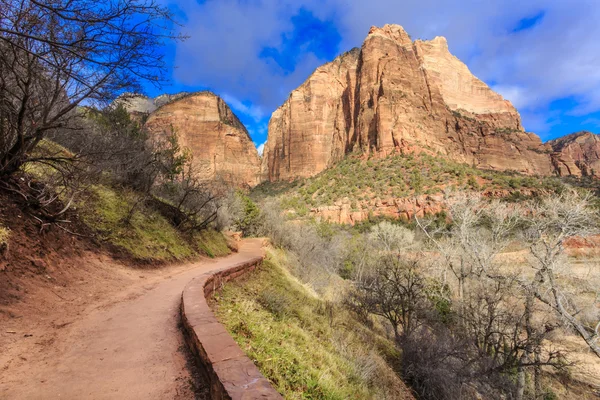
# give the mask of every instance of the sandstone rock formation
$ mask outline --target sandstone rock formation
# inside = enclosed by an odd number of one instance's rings
[[[356,208],[352,208],[352,202],[348,197],[336,202],[332,205],[315,207],[310,210],[310,215],[319,221],[325,221],[340,224],[346,224],[353,225],[369,219],[371,215],[376,217],[381,216],[394,219],[411,220],[416,216],[422,218],[428,215],[433,216],[447,209],[448,201],[440,194],[425,194],[412,197],[402,197],[398,198],[392,197],[380,199],[378,198],[356,202]],[[493,199],[501,199],[510,196],[513,191],[509,190],[488,189],[481,192],[482,197]],[[534,190],[521,188],[520,193],[525,196],[531,196],[535,194]]]
[[[401,26],[387,25],[382,28],[372,27],[361,49],[355,49],[320,67],[298,88],[291,93],[287,101],[274,112],[269,124],[269,134],[263,155],[262,168],[263,179],[273,181],[313,176],[343,158],[346,153],[357,151],[377,156],[385,156],[394,152],[428,151],[485,169],[512,170],[528,174],[551,174],[553,170],[549,154],[552,150],[534,134],[525,132],[522,127],[519,114],[511,104],[470,73],[467,67],[449,52],[446,39],[439,37],[431,41],[412,41]]]
[[[155,105],[154,100],[144,95],[137,93],[124,93],[116,99],[114,104],[121,105],[131,114],[148,114],[156,109],[156,103]]]
[[[553,148],[552,160],[556,170],[560,176],[572,175],[577,176],[600,176],[600,136],[590,132],[582,131],[553,140],[547,143]]]
[[[164,104],[151,113],[145,125],[152,134],[161,135],[176,133],[181,146],[191,151],[196,170],[200,177],[207,180],[221,180],[225,183],[237,187],[253,187],[259,183],[260,175],[260,160],[256,149],[245,127],[222,99],[211,92],[199,92],[168,98],[162,98]]]

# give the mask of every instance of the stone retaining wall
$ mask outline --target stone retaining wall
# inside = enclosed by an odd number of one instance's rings
[[[263,257],[256,257],[248,261],[235,264],[218,271],[205,274],[193,279],[185,288],[182,295],[181,312],[184,332],[187,343],[210,384],[210,394],[212,399],[248,400],[253,399],[282,399],[281,395],[277,392],[249,358],[243,352],[228,333],[223,325],[218,322],[207,302],[208,298],[226,282],[252,271],[262,262]]]

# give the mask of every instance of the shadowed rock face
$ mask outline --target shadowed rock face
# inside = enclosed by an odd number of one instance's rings
[[[600,137],[594,133],[582,131],[553,140],[547,143],[553,148],[552,160],[556,170],[560,176],[574,175],[575,176],[600,176]]]
[[[196,170],[200,177],[207,180],[220,180],[229,185],[237,187],[253,187],[259,183],[260,175],[260,160],[256,149],[245,127],[222,99],[210,92],[201,92],[168,98],[158,98],[164,104],[151,113],[145,125],[150,132],[157,135],[176,133],[181,146],[191,151]]]
[[[298,88],[291,93],[287,101],[274,112],[269,124],[269,137],[263,154],[262,169],[263,179],[273,181],[313,176],[342,159],[346,153],[357,151],[378,156],[386,156],[394,152],[428,151],[486,169],[513,170],[529,174],[550,174],[554,171],[550,159],[551,147],[543,144],[537,135],[523,131],[519,114],[510,102],[491,90],[487,85],[472,75],[466,66],[449,52],[446,39],[439,37],[431,41],[412,41],[401,26],[387,25],[382,28],[373,27],[362,46],[342,55],[332,62],[320,67]]]

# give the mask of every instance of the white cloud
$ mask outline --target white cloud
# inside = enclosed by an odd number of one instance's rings
[[[262,113],[267,115],[286,99],[290,91],[302,83],[314,69],[325,61],[299,48],[296,69],[290,74],[259,57],[261,49],[267,46],[279,48],[283,36],[293,29],[290,18],[303,7],[323,19],[333,17],[342,38],[340,51],[360,46],[370,26],[391,23],[403,25],[413,38],[430,39],[437,35],[447,36],[452,52],[464,61],[478,78],[491,83],[520,109],[527,129],[550,129],[556,116],[550,114],[550,103],[563,98],[577,99],[571,114],[580,116],[600,111],[600,26],[600,3],[596,0],[508,0],[497,1],[463,0],[458,2],[443,0],[371,0],[367,2],[339,0],[207,0],[201,4],[195,0],[175,0],[186,15],[188,23],[184,30],[192,38],[178,45],[176,79],[187,85],[203,85],[241,100],[236,108],[256,118]],[[544,11],[544,17],[534,28],[517,32],[511,31],[521,19],[536,15]],[[244,104],[254,104],[246,111]],[[536,115],[529,121],[525,115]]]
[[[600,118],[592,118],[594,117],[586,119],[583,122],[582,120],[582,125],[594,125],[598,127],[600,127]]]
[[[491,88],[495,91],[500,94],[506,99],[510,100],[517,109],[521,109],[529,107],[536,104],[536,99],[534,95],[530,92],[519,86],[501,85],[493,85]]]
[[[258,155],[262,157],[264,149],[266,143],[264,143],[260,144],[257,148]]]
[[[282,103],[290,91],[302,83],[316,67],[328,60],[320,60],[311,53],[299,51],[296,68],[291,74],[259,56],[264,47],[278,48],[281,44],[283,34],[288,33],[294,28],[291,19],[303,7],[307,7],[318,16],[332,7],[319,6],[319,0],[259,0],[255,1],[235,0],[208,0],[201,4],[194,0],[175,0],[179,9],[185,14],[188,22],[182,31],[190,38],[178,44],[176,52],[176,61],[175,79],[186,85],[195,85],[208,86],[217,92],[234,93],[236,98],[247,101],[269,110],[269,113]]]
[[[262,107],[253,105],[247,105],[242,102],[235,97],[225,93],[219,95],[235,112],[239,112],[244,114],[252,118],[256,122],[261,121],[265,116]]]

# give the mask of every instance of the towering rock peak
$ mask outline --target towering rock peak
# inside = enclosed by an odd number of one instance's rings
[[[145,95],[138,93],[123,93],[115,100],[114,104],[119,104],[124,106],[129,113],[134,115],[139,114],[149,114],[158,108],[173,101],[177,100],[183,97],[190,95],[192,93],[186,92],[181,92],[174,94],[164,94],[160,95],[155,98],[151,98]]]
[[[456,57],[449,52],[447,40],[443,37],[437,37],[430,41],[416,41],[414,45],[422,67],[425,72],[429,84],[437,87],[446,105],[453,111],[465,111],[476,115],[495,114],[504,117],[506,123],[516,129],[522,130],[519,114],[510,101],[506,100],[499,94],[490,89],[485,83],[473,75],[466,65]]]
[[[352,119],[354,103],[353,93],[356,82],[356,71],[361,50],[356,48],[341,55],[331,62],[320,67],[297,89],[292,92],[286,102],[274,112],[269,122],[269,135],[262,157],[262,179],[271,180],[289,180],[294,178],[311,176],[329,167],[344,157],[352,132]]]
[[[548,142],[554,152],[552,155],[552,161],[559,175],[563,176],[567,175],[584,176],[600,176],[600,136],[591,132],[585,131],[581,131]]]
[[[549,174],[553,171],[549,155],[551,151],[536,135],[523,132],[519,114],[514,107],[473,75],[466,66],[449,52],[446,39],[438,37],[430,41],[412,41],[404,29],[397,25],[386,25],[380,28],[372,27],[360,50],[354,50],[319,68],[297,89],[292,92],[286,102],[274,112],[269,124],[269,134],[262,163],[263,180],[287,180],[315,175],[343,158],[346,153],[358,150],[376,156],[384,156],[396,152],[427,151],[487,169],[514,170],[525,173]]]
[[[219,180],[236,187],[251,187],[259,184],[260,161],[257,151],[246,129],[237,117],[220,97],[210,92],[199,92],[195,93],[187,93],[175,99],[170,99],[150,115],[145,125],[151,133],[158,136],[176,133],[181,146],[191,151],[197,174],[202,178],[208,180]]]
[[[399,45],[404,46],[408,46],[412,45],[412,41],[409,34],[406,32],[402,26],[393,24],[387,24],[381,27],[372,26],[367,37],[364,42],[366,42],[375,37],[391,40]]]
[[[588,144],[594,144],[600,141],[600,135],[587,131],[580,131],[555,139],[551,140],[548,142],[552,147],[554,151],[560,151],[567,147],[575,144],[580,146]]]
[[[436,36],[435,38],[430,41],[422,41],[418,40],[417,42],[427,43],[433,46],[437,47],[441,49],[446,49],[444,50],[449,51],[448,48],[448,44],[447,39],[443,36]]]

